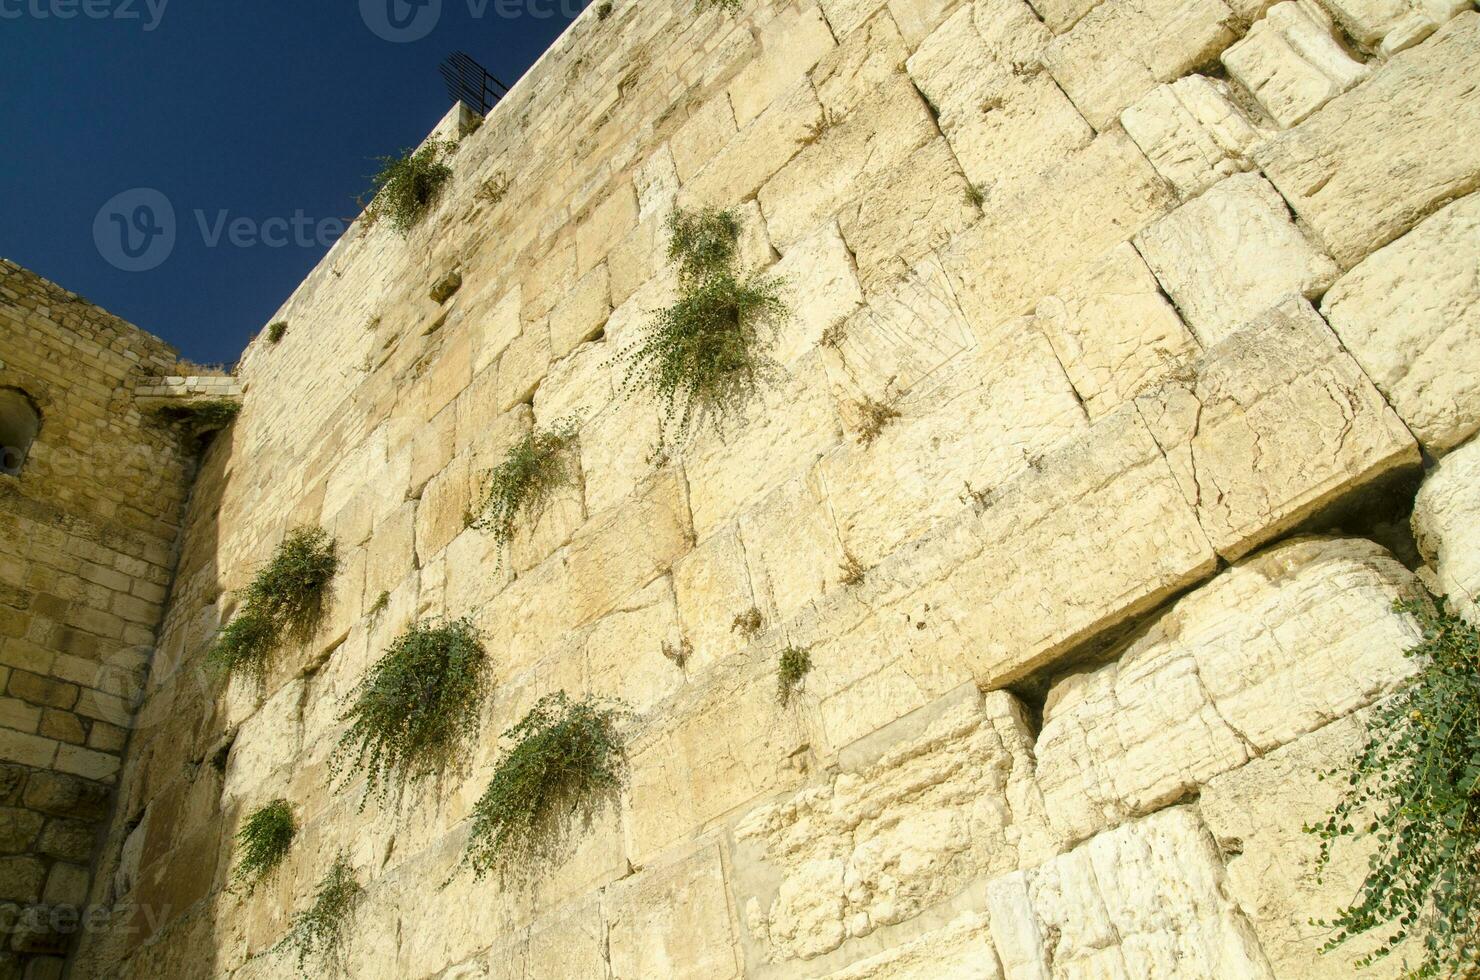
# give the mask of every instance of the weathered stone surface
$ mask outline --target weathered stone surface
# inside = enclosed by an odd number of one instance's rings
[[[1184,372],[1191,380],[1176,380],[1139,397],[1136,402],[1197,512],[1202,527],[1219,554],[1232,561],[1350,491],[1399,468],[1418,463],[1418,450],[1410,434],[1306,301],[1293,296],[1211,348]]]
[[[1047,337],[1091,420],[1101,417],[1201,352],[1201,348],[1161,291],[1154,275],[1131,243],[1121,243],[1056,293],[1038,302],[1034,323]]]
[[[1313,0],[1286,0],[1271,7],[1243,38],[1223,52],[1222,61],[1232,76],[1254,95],[1264,109],[1283,127],[1293,126],[1368,76],[1367,67],[1352,58],[1339,44],[1333,19]]]
[[[907,719],[898,742],[871,764],[841,773],[788,799],[752,811],[736,826],[735,886],[752,959],[777,963],[812,959],[909,919],[957,894],[976,880],[1011,872],[1043,846],[1030,825],[1042,814],[1032,784],[1026,720],[1018,703],[1004,692],[982,696],[969,685],[956,693],[929,719]]]
[[[604,897],[603,908],[609,935],[608,957],[613,980],[646,980],[653,977],[722,979],[740,976],[723,864],[718,848],[710,845],[683,859],[660,867],[644,869],[642,874],[614,885]]]
[[[1194,74],[1157,87],[1122,112],[1120,119],[1124,128],[1161,175],[1173,184],[1182,200],[1190,200],[1229,175],[1253,168],[1252,149],[1268,135],[1232,99],[1230,86],[1224,81]]]
[[[819,59],[835,46],[832,34],[819,8],[803,11],[784,10],[762,30],[759,37],[760,54],[746,64],[727,89],[736,127],[743,128],[777,97],[806,74]]]
[[[1335,283],[1322,300],[1321,310],[1335,333],[1427,450],[1436,453],[1448,451],[1480,431],[1480,378],[1471,367],[1480,361],[1480,271],[1474,259],[1480,252],[1480,194],[1471,194],[1420,222],[1410,233],[1371,254]]]
[[[1323,822],[1330,814],[1345,781],[1319,778],[1321,774],[1347,766],[1361,744],[1360,714],[1333,723],[1214,779],[1201,790],[1198,808],[1211,833],[1228,855],[1226,887],[1230,898],[1245,912],[1276,976],[1309,978],[1314,980],[1388,977],[1418,949],[1413,941],[1397,948],[1392,958],[1362,970],[1355,961],[1376,947],[1373,935],[1354,937],[1328,953],[1320,950],[1331,933],[1310,923],[1311,918],[1329,918],[1350,902],[1367,869],[1369,847],[1348,841],[1336,843],[1331,863],[1318,881],[1314,870],[1319,841],[1301,828]]]
[[[981,552],[936,586],[921,591],[910,604],[926,619],[951,621],[964,640],[963,658],[984,685],[1000,686],[1038,669],[1100,631],[1142,612],[1211,571],[1214,557],[1188,500],[1182,495],[1162,453],[1131,405],[1093,424],[1080,437],[1046,455],[1006,485],[982,487]],[[1045,613],[1043,602],[1053,602],[1054,614]]]
[[[589,272],[574,284],[567,296],[552,309],[549,322],[550,356],[552,360],[559,360],[600,331],[611,311],[609,279],[605,263]]]
[[[961,499],[970,489],[1000,485],[1085,427],[1084,414],[1057,359],[1029,320],[1008,321],[980,347],[957,354],[901,397],[888,389],[861,393],[888,402],[900,412],[867,446],[853,439],[825,455],[820,470],[838,532],[852,555],[868,567],[878,562],[897,546],[921,534],[933,524],[961,512]],[[889,486],[887,497],[877,490]]]
[[[1283,201],[1271,185],[1258,174],[1235,174],[1138,234],[1135,245],[1176,305],[1190,328],[1204,346],[1212,346],[1291,292],[1313,298],[1323,293],[1339,273],[1334,261],[1314,248],[1291,220]]]
[[[1448,597],[1454,608],[1471,622],[1480,624],[1480,549],[1477,545],[1477,531],[1480,527],[1480,440],[1473,440],[1444,458],[1425,480],[1414,503],[1412,525],[1420,550],[1433,569],[1436,588]]]
[[[734,114],[728,95],[723,93],[710,99],[689,117],[668,143],[679,180],[685,183],[696,174],[737,131]]]
[[[938,123],[967,177],[984,191],[1038,172],[1046,159],[1056,159],[1087,144],[1095,133],[1038,64],[1050,35],[1023,0],[985,0],[962,7],[923,42],[907,64],[912,78],[939,112]]]
[[[1009,318],[1030,312],[1037,301],[1116,244],[1126,240],[1176,204],[1174,194],[1123,132],[1101,134],[1084,149],[1052,164],[1042,176],[988,192],[980,220],[942,252],[941,262],[952,283],[957,300],[972,326],[987,329]]]
[[[1066,31],[1051,40],[1044,53],[1043,63],[1092,126],[1103,134],[1126,107],[1133,104],[1159,83],[1173,81],[1212,59],[1235,38],[1232,11],[1220,0],[1103,0]]]
[[[1000,980],[1003,976],[990,935],[987,915],[966,911],[947,925],[824,976],[828,980],[962,980]]]
[[[1302,538],[1258,553],[1176,602],[1110,665],[1059,681],[1049,692],[1042,731],[1035,747],[1038,775],[1051,823],[1066,837],[1076,840],[1179,800],[1211,779],[1360,707],[1389,692],[1416,667],[1402,652],[1418,639],[1414,623],[1392,609],[1394,601],[1419,594],[1416,579],[1377,544],[1354,539]]]
[[[785,366],[794,363],[818,345],[826,330],[835,323],[846,318],[862,305],[864,300],[850,252],[835,224],[828,224],[811,237],[793,245],[769,273],[786,285],[786,298],[792,309],[792,314],[782,326],[774,353],[775,359]]]
[[[1246,917],[1226,895],[1223,862],[1211,837],[1188,808],[1174,808],[1100,836],[1042,866],[992,881],[987,887],[987,908],[998,954],[1005,976],[1128,976],[1152,978],[1274,978]]]
[[[714,158],[690,179],[686,180],[679,196],[680,205],[688,207],[728,207],[751,196],[808,142],[822,122],[822,110],[810,81],[804,79],[781,95],[742,131],[723,143]]]
[[[1332,101],[1317,115],[1256,149],[1255,157],[1263,171],[1342,267],[1349,269],[1369,253],[1402,234],[1442,203],[1480,186],[1480,101],[1471,97],[1470,79],[1480,72],[1480,12],[1458,15],[1423,45],[1401,53],[1377,69],[1366,83]]]

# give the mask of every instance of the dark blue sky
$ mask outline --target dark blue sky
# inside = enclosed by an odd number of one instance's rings
[[[207,239],[224,211],[279,242],[283,224],[261,226],[269,219],[353,217],[376,157],[418,143],[450,106],[436,66],[452,50],[465,50],[510,85],[538,58],[580,8],[580,0],[422,0],[418,9],[396,0],[282,3],[269,0],[168,0],[160,10],[160,0],[0,0],[0,253],[173,343],[195,361],[230,362],[327,249],[317,244],[271,247],[250,233],[245,247]],[[115,195],[140,187],[161,191],[176,213],[176,242],[163,263],[148,271],[124,272],[105,259],[93,236],[98,211]],[[393,42],[376,35],[371,20],[382,33],[400,22],[420,40]],[[208,233],[203,235],[196,211],[204,213]]]

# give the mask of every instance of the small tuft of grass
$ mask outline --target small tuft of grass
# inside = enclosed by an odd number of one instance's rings
[[[812,667],[809,649],[789,645],[781,654],[777,675],[778,680],[777,697],[780,704],[786,706],[797,693],[805,676]]]
[[[626,767],[618,724],[625,713],[613,704],[592,696],[573,702],[561,691],[541,698],[521,721],[502,734],[511,745],[473,810],[473,822],[463,860],[479,879],[493,872],[502,880],[534,877],[542,866],[558,861],[576,826],[589,826],[597,812],[614,801],[624,782]]]
[[[565,418],[546,429],[535,429],[508,450],[502,462],[486,475],[479,504],[466,515],[472,518],[471,525],[492,533],[500,546],[500,562],[515,533],[518,520],[522,515],[531,523],[537,523],[545,507],[560,489],[575,485],[577,474],[576,445],[579,427],[573,418]]]
[[[296,834],[297,826],[288,800],[278,798],[251,812],[235,837],[242,856],[231,876],[235,883],[246,888],[248,893],[274,873],[289,850]]]
[[[676,644],[672,644],[666,641],[662,643],[661,648],[663,655],[681,669],[685,666],[692,654],[692,644],[685,636]]]
[[[964,195],[966,203],[971,206],[980,209],[984,204],[986,198],[984,190],[980,185],[973,183],[968,183]]]
[[[751,638],[761,630],[764,624],[762,612],[758,607],[753,606],[744,612],[736,615],[732,623],[732,630],[747,639]]]
[[[497,175],[482,181],[475,196],[491,205],[496,205],[505,198],[510,186],[510,181],[501,175]]]
[[[310,958],[317,957],[325,968],[339,966],[350,919],[363,897],[364,891],[342,851],[326,875],[322,878],[310,907],[294,915],[288,931],[273,948],[274,951],[292,948],[296,953],[296,961],[299,972],[306,977],[311,975],[306,966]]]
[[[859,416],[858,443],[866,447],[871,445],[879,436],[889,423],[901,417],[901,413],[890,404],[865,395],[855,406]]]
[[[840,318],[833,321],[823,332],[818,343],[823,347],[835,350],[839,350],[847,334],[847,320]]]
[[[401,155],[378,158],[382,169],[371,178],[372,186],[369,192],[371,199],[366,215],[371,224],[386,219],[396,231],[404,236],[418,222],[453,172],[444,159],[456,146],[454,142],[431,140],[418,149],[404,151]]]
[[[193,431],[202,433],[223,428],[229,424],[241,413],[241,402],[222,398],[186,402],[180,405],[164,407],[157,410],[157,415],[164,420],[178,422],[186,422]]]
[[[736,14],[742,9],[742,0],[695,0],[694,9],[696,13],[701,13],[708,9],[712,8],[731,15]]]
[[[611,0],[606,0],[598,6],[597,14],[598,20],[604,21],[612,14],[614,7]]]
[[[377,598],[367,611],[367,616],[372,619],[377,618],[387,610],[390,602],[390,594],[388,590],[382,590]]]
[[[267,336],[270,343],[275,345],[282,340],[288,328],[288,323],[285,321],[277,321],[270,324],[267,329]]]
[[[844,586],[851,587],[862,583],[866,576],[866,570],[862,564],[852,553],[844,550],[844,562],[840,566],[840,581]]]
[[[466,618],[439,624],[415,622],[396,638],[358,686],[340,720],[349,723],[330,761],[330,775],[348,781],[352,771],[365,770],[367,783],[362,805],[372,794],[383,798],[392,788],[399,793],[409,784],[443,773],[464,747],[476,737],[479,711],[488,690],[488,662],[478,631]]]
[[[733,213],[708,209],[697,214],[676,210],[669,219],[669,258],[679,266],[679,296],[674,304],[653,314],[637,341],[617,356],[626,366],[623,394],[645,389],[658,397],[663,413],[657,456],[666,456],[666,446],[683,444],[694,429],[710,424],[721,433],[727,422],[742,413],[750,398],[779,370],[768,354],[778,329],[790,312],[781,298],[782,282],[768,276],[742,276],[735,270],[739,224]]]
[[[330,584],[339,566],[335,542],[322,528],[300,526],[289,531],[273,556],[240,593],[244,600],[238,615],[219,631],[206,655],[207,666],[229,675],[241,671],[260,680],[264,674],[272,653],[287,639],[304,641],[310,638],[326,612]]]

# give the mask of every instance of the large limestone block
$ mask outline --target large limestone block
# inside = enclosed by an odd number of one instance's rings
[[[889,927],[908,921],[952,899],[975,882],[1016,870],[1021,856],[1033,856],[1032,825],[1042,826],[1042,815],[1033,793],[1026,717],[1016,699],[1002,691],[982,695],[969,683],[919,717],[908,718],[876,736],[876,758],[841,772],[786,799],[750,812],[734,828],[733,881],[752,971],[766,961],[779,967],[834,952]],[[768,975],[789,975],[783,967]]]
[[[551,357],[550,340],[547,320],[543,319],[529,325],[504,351],[497,363],[497,404],[499,413],[508,412],[520,403],[529,401],[547,373]]]
[[[744,650],[747,640],[733,626],[735,618],[760,605],[751,585],[745,554],[738,533],[732,529],[725,529],[709,537],[676,563],[673,570],[673,584],[683,636],[692,647],[687,667],[696,674]]]
[[[1177,807],[1100,836],[1037,868],[996,879],[987,886],[987,910],[1003,973],[1009,977],[1109,976],[1187,980],[1273,980],[1274,975],[1245,916],[1227,896],[1223,863],[1215,843],[1190,809]]]
[[[1070,839],[1081,839],[1133,816],[1149,813],[1192,793],[1211,778],[1379,698],[1411,674],[1415,665],[1402,654],[1417,638],[1411,619],[1392,610],[1394,601],[1417,593],[1415,577],[1378,545],[1363,540],[1303,538],[1261,552],[1180,599],[1127,648],[1115,663],[1061,680],[1050,690],[1035,754],[1039,780],[1053,825]]]
[[[1480,624],[1480,440],[1474,440],[1444,458],[1425,480],[1415,500],[1412,525],[1420,550],[1433,568],[1437,590],[1450,598],[1451,606],[1472,623]]]
[[[1323,5],[1332,12],[1343,28],[1354,40],[1368,49],[1377,49],[1382,55],[1390,55],[1420,42],[1432,34],[1440,24],[1473,7],[1471,0],[1323,0]]]
[[[750,579],[761,609],[777,621],[786,622],[799,608],[840,585],[845,554],[820,478],[812,471],[782,484],[753,508],[740,515],[738,524]]]
[[[1102,133],[1112,125],[1123,109],[1137,101],[1159,83],[1169,82],[1208,62],[1235,39],[1233,12],[1220,0],[1103,0],[1066,32],[1053,39],[1045,50],[1044,64],[1090,124]]]
[[[585,647],[588,687],[591,692],[621,700],[634,711],[646,711],[675,691],[684,681],[683,671],[663,654],[664,645],[676,647],[681,638],[672,586],[667,577],[656,580],[624,602],[622,607],[597,620],[586,638]]]
[[[791,307],[791,316],[781,326],[773,356],[782,365],[791,365],[816,347],[829,327],[846,318],[862,305],[864,300],[851,254],[836,225],[829,223],[809,238],[792,246],[785,255],[768,273],[784,283],[785,299]]]
[[[1323,299],[1321,309],[1336,334],[1426,449],[1437,454],[1450,450],[1480,430],[1480,375],[1472,367],[1480,362],[1480,246],[1480,194],[1472,194],[1427,217],[1408,234],[1373,253],[1335,283]]]
[[[1089,638],[1150,608],[1213,570],[1214,555],[1162,452],[1131,405],[1091,425],[1082,435],[1043,458],[1006,485],[981,487],[980,553],[938,582],[917,592],[908,602],[924,621],[954,623],[966,645],[960,654],[983,685],[1000,686],[1038,670]]]
[[[1252,149],[1267,135],[1232,98],[1230,86],[1224,81],[1194,74],[1155,88],[1121,113],[1121,124],[1159,173],[1173,184],[1182,200],[1190,200],[1229,175],[1252,169]]]
[[[804,76],[836,43],[819,7],[802,10],[784,10],[761,30],[758,39],[760,51],[736,76],[727,89],[736,127],[744,127],[788,88]]]
[[[637,222],[638,208],[636,192],[630,178],[616,182],[609,192],[576,226],[576,238],[577,274],[583,276],[604,260],[607,254]]]
[[[880,953],[824,975],[824,980],[1002,980],[1003,975],[993,946],[986,914],[967,911],[962,913],[946,925],[911,940],[894,945]]]
[[[226,801],[269,800],[285,789],[302,743],[302,704],[305,687],[303,679],[294,679],[274,692],[252,717],[243,722],[231,744],[222,785],[222,796]]]
[[[1338,41],[1333,20],[1314,0],[1286,0],[1271,7],[1243,38],[1223,52],[1222,61],[1234,79],[1241,83],[1282,127],[1293,126],[1366,77],[1369,70],[1350,56]]]
[[[1367,870],[1370,847],[1353,841],[1338,842],[1319,880],[1315,872],[1319,840],[1301,828],[1322,823],[1330,814],[1346,781],[1318,778],[1325,772],[1347,768],[1362,742],[1362,713],[1335,722],[1210,781],[1201,791],[1198,808],[1211,833],[1228,854],[1227,885],[1229,895],[1245,912],[1277,976],[1329,980],[1392,977],[1406,958],[1414,963],[1415,943],[1404,944],[1389,958],[1363,970],[1355,962],[1378,945],[1372,935],[1356,937],[1329,952],[1320,951],[1331,931],[1311,924],[1311,918],[1329,918],[1352,901]]]
[[[1418,449],[1409,433],[1306,300],[1292,296],[1206,352],[1200,361],[1186,367],[1187,376],[1139,397],[1136,402],[1173,467],[1209,539],[1220,554],[1231,561],[1285,531],[1343,495],[1389,473],[1418,462]]]
[[[1219,343],[1246,321],[1263,312],[1291,292],[1313,298],[1323,293],[1339,273],[1334,261],[1314,248],[1291,220],[1285,204],[1273,187],[1258,174],[1235,174],[1142,232],[1134,243],[1204,347]]]
[[[696,535],[703,539],[782,480],[807,468],[842,436],[832,399],[828,396],[819,359],[810,355],[795,364],[790,373],[763,388],[749,401],[742,416],[729,420],[723,432],[710,429],[697,433],[684,453],[684,469],[687,476]]]
[[[1015,176],[1039,172],[1045,160],[1054,160],[1086,145],[1095,133],[1055,83],[1038,65],[1050,35],[1023,0],[986,0],[960,9],[926,39],[906,64],[912,77],[939,112],[938,124],[969,179],[987,193],[999,180],[1011,184]]]
[[[1480,12],[1458,15],[1424,44],[1401,53],[1375,71],[1366,83],[1328,103],[1321,112],[1256,149],[1255,157],[1261,168],[1343,268],[1350,268],[1369,253],[1401,235],[1438,206],[1480,185],[1480,100],[1474,99],[1470,81],[1480,73]]]
[[[611,886],[603,896],[603,912],[608,932],[608,958],[612,980],[648,980],[655,977],[718,980],[740,976],[740,968],[721,852],[710,844],[690,856],[644,871]]]
[[[685,182],[692,178],[737,131],[734,113],[727,94],[721,93],[710,99],[696,110],[675,134],[669,144],[679,180]]]
[[[858,208],[858,196],[871,187],[879,191],[917,149],[937,137],[925,106],[903,75],[893,75],[877,92],[873,101],[834,124],[823,124],[803,149],[760,188],[759,200],[771,239],[782,252],[814,233],[830,218],[846,207]]]
[[[881,10],[824,57],[810,74],[828,125],[835,125],[861,107],[866,110],[874,108],[881,92],[901,80],[909,51],[893,17]]]
[[[474,302],[471,307],[480,312],[471,315],[473,338],[473,374],[477,375],[494,362],[503,351],[519,334],[521,327],[521,291],[517,283],[486,310],[482,303]]]
[[[1134,247],[1127,241],[1116,246],[1066,286],[1038,303],[1034,323],[1047,337],[1091,420],[1101,417],[1174,370],[1184,360],[1196,356],[1202,349],[1159,288],[1158,281]]]
[[[629,742],[630,774],[629,807],[626,813],[628,857],[639,865],[748,803],[798,785],[805,777],[808,739],[797,711],[780,706],[776,699],[775,652],[765,663],[729,663],[667,703],[666,711],[648,716],[645,728],[634,733]]]
[[[983,207],[983,218],[942,252],[941,262],[951,280],[957,298],[970,323],[983,330],[1010,318],[1030,312],[1038,300],[1120,241],[1126,240],[1175,205],[1175,195],[1123,132],[1104,133],[1080,151],[1050,165],[1043,175],[992,188]]]
[[[812,140],[822,123],[822,110],[810,80],[803,79],[780,96],[747,126],[722,144],[712,159],[681,188],[678,203],[685,208],[700,208],[704,206],[730,207],[755,195],[758,189]]]
[[[1085,429],[1085,415],[1056,357],[1029,321],[1009,321],[980,347],[959,353],[900,399],[887,390],[866,393],[889,401],[902,416],[888,423],[868,446],[851,439],[824,457],[820,470],[838,529],[851,554],[866,566],[875,565],[897,546],[961,511],[961,499],[974,487],[988,487],[1011,478],[1056,445]]]
[[[590,339],[600,331],[611,311],[609,277],[604,262],[578,280],[563,299],[552,309],[549,322],[550,357],[557,360],[564,357],[582,343]]]

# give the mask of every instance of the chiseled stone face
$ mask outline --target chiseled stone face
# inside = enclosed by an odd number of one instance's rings
[[[1447,596],[1455,609],[1473,623],[1480,622],[1480,549],[1476,545],[1480,500],[1477,479],[1480,474],[1480,441],[1473,440],[1446,457],[1427,476],[1415,500],[1412,525],[1419,547],[1433,568],[1437,591]]]

